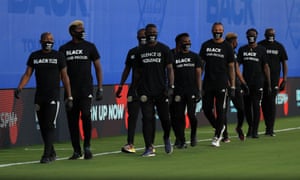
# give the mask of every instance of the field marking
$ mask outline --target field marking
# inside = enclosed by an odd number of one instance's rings
[[[31,164],[40,163],[39,161],[28,161],[26,162],[9,163],[7,164],[0,164],[0,168],[21,165]],[[93,156],[101,156],[115,154],[121,153],[121,151],[113,151],[109,152],[106,152],[93,154]],[[299,130],[300,128],[300,127],[297,127],[293,128],[288,128],[279,130],[275,130],[275,132],[283,132],[295,130]],[[42,148],[25,148],[24,150],[28,151],[43,150]],[[67,157],[64,157],[60,158],[55,159],[58,161],[62,160],[66,160],[69,158]],[[198,140],[198,142],[212,141],[210,140],[212,139],[201,139],[203,140]],[[72,148],[59,148],[56,150],[69,150]],[[164,145],[157,145],[153,147],[159,148],[157,147],[164,147]],[[137,151],[144,150],[144,148],[136,148]],[[264,134],[264,132],[259,132],[259,134]],[[238,137],[236,136],[230,136],[233,137]],[[188,141],[187,143],[189,143]]]

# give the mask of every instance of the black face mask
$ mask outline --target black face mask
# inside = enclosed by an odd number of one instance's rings
[[[189,50],[191,46],[191,44],[182,44],[181,47],[183,51],[189,51]]]
[[[47,42],[42,42],[41,45],[43,50],[47,51],[51,51],[53,47],[54,43],[49,41],[45,41]]]
[[[222,38],[223,33],[217,32],[213,32],[213,37],[214,39],[218,39]]]
[[[148,35],[146,36],[147,42],[151,42],[149,43],[153,42],[156,42],[157,38],[157,35]]]
[[[147,41],[146,37],[139,37],[138,40],[140,45],[144,45],[148,42]]]
[[[250,44],[254,44],[256,42],[256,38],[258,37],[254,36],[247,36],[248,43]]]
[[[84,40],[85,36],[85,31],[78,32],[74,31],[73,32],[73,36],[79,40]]]

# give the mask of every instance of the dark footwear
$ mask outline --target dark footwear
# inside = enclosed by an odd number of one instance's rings
[[[179,144],[173,147],[177,148],[175,149],[186,149],[187,148],[187,144],[185,143],[181,143],[183,144]]]
[[[195,146],[197,145],[197,141],[194,137],[194,139],[191,139],[190,146],[194,147]]]
[[[230,143],[231,142],[229,138],[228,137],[224,137],[224,139],[223,137],[221,141],[225,143]]]
[[[84,151],[84,159],[89,160],[87,159],[92,159],[93,156],[90,150],[90,148],[85,148]]]
[[[52,161],[50,157],[47,157],[43,156],[40,161],[40,163],[44,164],[49,163]]]
[[[245,140],[245,136],[241,128],[236,128],[236,132],[238,133],[238,136],[241,141],[244,141]]]
[[[164,141],[165,148],[165,152],[168,154],[171,154],[173,151],[173,147],[172,146],[169,138],[165,138]]]
[[[78,159],[82,157],[82,154],[80,153],[74,152],[73,155],[68,159],[70,160],[74,160]]]

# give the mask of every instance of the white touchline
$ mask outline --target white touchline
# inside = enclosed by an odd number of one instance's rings
[[[21,165],[32,164],[39,163],[39,161],[29,161],[27,162],[22,162],[12,163],[4,164],[0,164],[0,168],[14,166]],[[93,154],[93,156],[101,156],[105,155],[116,154],[121,153],[121,151],[113,151],[109,152],[105,152],[101,153]],[[294,128],[288,128],[279,130],[275,130],[275,132],[282,132],[296,130],[300,129],[300,127],[296,127]],[[203,140],[198,140],[198,142],[211,141],[211,139],[201,139]],[[57,160],[66,160],[69,158],[67,157],[64,157],[60,158],[55,159]],[[43,150],[41,149],[37,149],[25,148],[25,150]],[[157,145],[155,146],[156,148],[160,147],[164,147],[164,145]],[[144,150],[144,148],[136,148],[137,151],[142,150]],[[70,150],[67,148],[60,148],[60,150]],[[262,134],[265,132],[261,132],[258,134]],[[231,136],[234,137],[236,136]]]

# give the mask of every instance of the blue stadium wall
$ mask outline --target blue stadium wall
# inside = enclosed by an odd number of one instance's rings
[[[68,32],[68,26],[74,19],[80,19],[84,21],[87,35],[86,39],[95,43],[101,54],[101,63],[103,67],[105,90],[106,95],[104,101],[94,102],[92,110],[93,126],[93,137],[102,137],[122,134],[126,134],[126,99],[119,100],[114,98],[113,91],[115,84],[119,83],[121,74],[124,67],[124,61],[129,49],[137,44],[136,35],[137,30],[149,23],[153,23],[158,26],[159,34],[159,40],[167,44],[171,47],[175,46],[174,38],[178,33],[187,32],[191,35],[193,51],[198,52],[202,42],[211,38],[211,24],[219,20],[224,24],[225,32],[236,32],[239,36],[239,46],[246,43],[245,33],[248,28],[255,27],[259,32],[258,40],[264,39],[264,28],[273,27],[276,31],[276,39],[285,45],[289,57],[288,64],[289,89],[278,96],[278,116],[285,116],[298,115],[300,97],[299,86],[300,66],[298,62],[300,39],[300,0],[188,0],[184,1],[178,0],[35,0],[0,0],[0,21],[1,25],[0,32],[0,54],[0,147],[4,147],[42,143],[36,122],[33,109],[33,97],[35,85],[33,77],[22,93],[22,100],[13,100],[13,90],[19,82],[21,75],[24,73],[28,56],[32,51],[39,49],[39,38],[41,33],[46,31],[54,33],[55,43],[55,49],[70,39]],[[62,107],[57,126],[57,141],[63,141],[68,140],[68,135],[64,110]],[[200,124],[208,124],[200,111],[201,103],[198,104],[198,115]],[[234,109],[230,109],[229,117],[235,117]],[[129,77],[126,83],[130,83]]]

